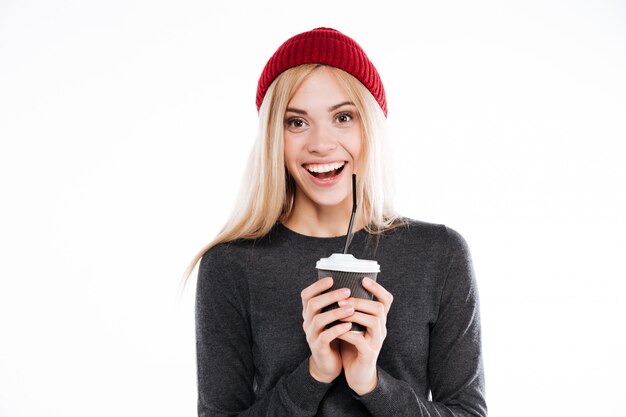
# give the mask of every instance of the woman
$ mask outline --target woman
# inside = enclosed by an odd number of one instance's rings
[[[199,253],[190,268],[199,261],[196,314],[199,403],[199,416],[486,416],[477,290],[467,246],[460,234],[446,227],[402,218],[391,208],[384,156],[384,129],[387,107],[384,88],[376,70],[356,41],[331,28],[318,28],[289,38],[268,61],[259,81],[256,102],[260,118],[258,140],[252,152],[238,210],[213,242]],[[364,278],[362,286],[374,296],[373,300],[352,298],[346,289],[332,290],[332,278],[317,280],[316,261],[342,250],[352,209],[351,174],[357,173],[357,212],[349,252],[358,258],[377,260],[382,269],[376,282]],[[352,322],[364,325],[366,332],[350,332]],[[327,311],[322,309],[336,302],[341,307]],[[343,324],[327,327],[338,319]]]

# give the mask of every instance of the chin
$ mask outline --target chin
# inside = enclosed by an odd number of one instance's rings
[[[347,183],[339,183],[325,189],[320,189],[316,187],[307,185],[306,181],[302,181],[302,188],[296,180],[296,188],[301,194],[301,199],[304,204],[309,204],[321,208],[327,208],[338,207],[347,205],[352,206],[351,185],[349,188]],[[346,191],[350,188],[350,192]]]
[[[315,205],[321,207],[338,207],[346,204],[349,199],[351,202],[351,196],[347,195],[338,195],[332,196],[334,195],[323,196],[307,194],[307,198]]]

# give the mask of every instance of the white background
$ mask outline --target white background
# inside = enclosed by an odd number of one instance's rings
[[[383,2],[345,1],[289,2],[0,0],[0,417],[63,416],[194,416],[196,396],[192,285],[178,298],[178,280],[194,253],[214,236],[230,211],[256,129],[255,89],[262,67],[278,45],[292,35],[319,26],[332,26],[357,39],[377,66],[387,90],[394,153],[398,209],[407,216],[447,225],[463,233],[472,250],[480,288],[487,387],[490,416],[625,416],[623,398],[626,369],[625,297],[626,152],[626,4],[622,1],[509,1]]]

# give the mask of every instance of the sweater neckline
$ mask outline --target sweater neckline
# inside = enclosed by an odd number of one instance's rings
[[[278,222],[275,227],[277,234],[286,238],[293,242],[311,245],[327,245],[325,244],[336,246],[339,244],[343,248],[346,238],[346,234],[340,236],[330,237],[320,237],[305,235],[288,228],[282,223]],[[351,245],[362,240],[367,233],[364,228],[354,233],[352,240]]]

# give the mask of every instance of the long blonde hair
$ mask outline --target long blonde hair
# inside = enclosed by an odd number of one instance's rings
[[[258,239],[269,233],[276,223],[286,220],[292,212],[295,193],[295,182],[285,169],[283,141],[284,115],[289,102],[305,78],[322,64],[305,64],[287,70],[280,74],[268,89],[259,111],[259,122],[257,138],[250,155],[246,174],[240,189],[236,208],[225,225],[215,238],[196,254],[184,272],[182,282],[183,287],[204,254],[216,245],[241,239]],[[366,87],[351,75],[337,68],[326,66],[345,90],[361,115],[363,134],[363,160],[357,181],[358,216],[363,220],[367,232],[377,234],[400,225],[400,216],[393,210],[391,198],[393,183],[387,161],[385,118],[382,109]]]

